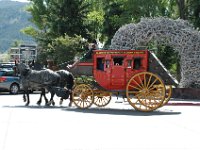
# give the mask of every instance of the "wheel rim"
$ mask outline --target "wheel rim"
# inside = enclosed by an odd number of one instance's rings
[[[165,87],[166,91],[165,98],[162,105],[163,107],[166,103],[167,104],[171,97],[172,93],[172,85],[166,85]]]
[[[110,103],[111,99],[111,93],[109,92],[97,90],[94,92],[95,97],[94,95],[94,104],[99,107],[104,107]]]
[[[10,91],[12,94],[17,94],[19,90],[19,89],[18,85],[15,84],[11,86]]]
[[[148,72],[142,72],[133,76],[129,81],[126,88],[126,94],[128,101],[132,107],[133,107],[137,110],[144,111],[152,111],[158,108],[162,105],[165,98],[165,87],[163,81],[156,75],[152,73]]]
[[[79,108],[88,108],[93,104],[94,98],[93,90],[90,88],[91,87],[85,84],[80,84],[82,85],[77,85],[74,89],[72,94],[73,96],[73,101],[75,105]]]

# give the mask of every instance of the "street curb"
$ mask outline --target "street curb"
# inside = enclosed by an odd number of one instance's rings
[[[200,89],[194,88],[173,88],[172,95],[171,97],[173,98],[188,99],[199,99],[200,102]]]

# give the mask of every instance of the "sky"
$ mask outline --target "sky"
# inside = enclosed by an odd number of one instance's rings
[[[28,2],[28,0],[11,0],[13,1],[26,2]]]

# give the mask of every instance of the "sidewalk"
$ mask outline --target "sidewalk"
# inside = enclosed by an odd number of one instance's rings
[[[167,104],[165,105],[171,105],[174,106],[172,105],[177,106],[200,106],[200,99],[185,99],[175,98],[171,98]]]

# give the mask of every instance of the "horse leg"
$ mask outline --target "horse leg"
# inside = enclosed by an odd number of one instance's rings
[[[23,97],[23,101],[26,102],[27,98],[26,100],[26,95],[24,90]]]
[[[40,97],[37,103],[39,105],[41,105],[42,100],[42,96],[44,96],[45,100],[46,104],[45,102],[45,106],[48,102],[48,100],[45,95],[45,89],[43,88],[42,87]]]
[[[54,102],[53,98],[55,94],[54,92],[52,95],[51,102],[53,106],[55,106],[55,102]]]
[[[73,102],[72,96],[72,92],[70,92],[70,102],[68,106],[71,107]]]
[[[61,96],[59,104],[62,105],[63,102],[63,98]]]
[[[40,107],[42,100],[42,94],[41,92],[39,100],[37,101],[37,105],[39,105]]]
[[[55,94],[55,92],[51,92],[50,90],[51,96],[50,101],[48,103],[49,107],[52,103],[53,107],[55,104],[54,100],[53,99],[53,98]]]
[[[46,96],[45,89],[43,87],[42,93],[44,97],[45,101],[45,106],[48,106],[48,100]]]
[[[29,95],[29,90],[26,90],[27,100],[27,101],[25,105],[26,106],[28,106],[30,102]]]

